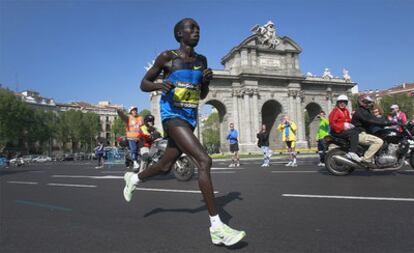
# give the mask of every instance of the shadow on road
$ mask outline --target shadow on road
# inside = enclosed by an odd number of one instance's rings
[[[40,170],[29,169],[21,170],[16,170],[4,169],[0,169],[0,177],[13,174],[22,173],[38,171]]]
[[[232,217],[224,208],[227,204],[235,200],[242,200],[244,199],[240,197],[241,193],[239,192],[229,192],[228,194],[223,196],[217,197],[216,196],[215,201],[218,213],[219,214],[221,219],[224,223],[228,223],[231,219]],[[156,208],[145,214],[144,217],[148,217],[159,213],[170,212],[177,212],[196,213],[207,210],[207,208],[205,204],[204,204],[200,206],[192,209],[188,208],[167,209],[161,208]]]

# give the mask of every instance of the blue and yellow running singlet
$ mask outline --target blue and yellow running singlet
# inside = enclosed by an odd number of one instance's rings
[[[195,61],[191,62],[186,62],[174,51],[170,51],[174,56],[168,64],[171,64],[171,73],[164,79],[173,83],[175,87],[168,93],[163,92],[160,101],[160,112],[162,121],[173,118],[180,118],[190,123],[194,127],[196,127],[197,121],[197,111],[200,98],[200,91],[203,71],[206,67],[200,55],[196,55]]]

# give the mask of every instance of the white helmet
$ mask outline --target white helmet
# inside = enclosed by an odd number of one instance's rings
[[[342,94],[343,95],[339,95],[337,98],[337,102],[342,101],[344,101],[348,102],[349,101],[347,96]]]
[[[128,113],[131,113],[132,110],[136,110],[137,112],[137,107],[133,106],[131,106],[128,111]]]

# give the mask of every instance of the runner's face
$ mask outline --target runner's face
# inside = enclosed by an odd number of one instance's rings
[[[183,43],[192,47],[194,47],[198,44],[200,36],[200,29],[198,25],[195,21],[191,20],[186,20],[188,21],[185,21],[180,31],[181,35],[182,43]]]
[[[132,116],[136,116],[137,115],[137,111],[136,110],[132,110],[131,113]]]

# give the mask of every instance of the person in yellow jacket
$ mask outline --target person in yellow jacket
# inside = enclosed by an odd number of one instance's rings
[[[288,150],[289,156],[289,163],[285,165],[287,166],[297,167],[296,158],[295,146],[296,140],[296,132],[297,128],[296,124],[292,121],[290,121],[288,116],[286,114],[282,119],[280,124],[278,126],[278,130],[283,133],[282,134],[282,140],[286,145]]]
[[[129,112],[129,115],[125,115],[123,111],[119,109],[118,108],[117,113],[121,119],[122,120],[126,123],[126,135],[128,142],[130,150],[131,155],[131,159],[133,162],[133,170],[137,172],[140,166],[140,165],[137,160],[138,156],[138,150],[139,146],[138,143],[141,137],[142,133],[140,126],[143,125],[143,121],[142,117],[138,115],[137,108],[138,107],[131,107],[128,112]]]

